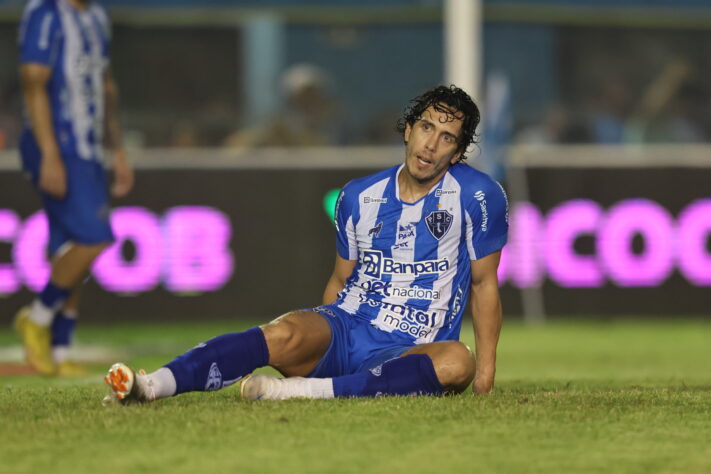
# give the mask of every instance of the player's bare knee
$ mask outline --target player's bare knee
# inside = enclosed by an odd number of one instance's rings
[[[471,351],[465,344],[455,341],[451,341],[433,360],[438,379],[443,386],[449,391],[458,392],[465,390],[473,380],[475,373],[475,362]]]
[[[302,344],[305,336],[301,327],[289,317],[292,313],[288,313],[261,327],[265,337],[270,355],[270,362],[279,362],[283,354],[293,354]]]

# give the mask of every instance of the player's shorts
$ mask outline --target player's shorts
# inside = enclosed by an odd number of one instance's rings
[[[67,179],[67,193],[64,199],[59,200],[39,190],[38,185],[41,153],[34,139],[28,133],[24,133],[20,145],[20,151],[23,167],[41,196],[49,225],[49,247],[50,255],[54,255],[61,246],[68,242],[89,245],[114,242],[114,236],[110,226],[109,217],[110,212],[106,171],[101,163],[94,160],[85,160],[78,157],[63,157]]]
[[[324,305],[312,309],[327,319],[332,331],[331,342],[325,354],[317,366],[308,376],[322,378],[333,377],[361,372],[378,366],[387,361],[398,357],[415,345],[396,334],[387,333],[373,326],[368,322],[357,318],[334,305]]]

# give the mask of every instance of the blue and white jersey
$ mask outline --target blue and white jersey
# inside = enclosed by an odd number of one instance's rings
[[[357,318],[364,319],[381,330],[398,335],[417,344],[458,339],[463,313],[471,286],[471,262],[502,249],[507,240],[508,222],[508,205],[506,195],[501,185],[485,174],[465,164],[458,163],[450,167],[441,181],[425,196],[413,204],[400,201],[397,178],[404,164],[348,183],[341,191],[336,208],[337,252],[343,259],[358,261],[335,305]]]
[[[88,160],[100,160],[102,156],[104,105],[104,74],[108,65],[110,30],[109,19],[103,7],[92,1],[85,10],[76,9],[65,0],[31,0],[25,8],[19,32],[20,63],[38,63],[51,67],[52,73],[48,86],[54,131],[63,158],[76,157]],[[25,123],[26,131],[31,131],[31,125],[27,117]]]

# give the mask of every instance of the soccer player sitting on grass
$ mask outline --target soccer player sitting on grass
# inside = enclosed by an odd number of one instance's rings
[[[342,189],[336,207],[337,252],[334,270],[325,288],[322,306],[289,312],[267,324],[243,332],[222,335],[200,344],[151,374],[137,373],[120,362],[111,366],[105,380],[111,388],[108,401],[150,401],[190,391],[207,391],[223,388],[241,379],[241,394],[248,399],[371,397],[382,395],[433,395],[464,391],[472,382],[475,393],[488,393],[494,385],[496,351],[501,325],[501,310],[497,273],[501,250],[507,240],[507,203],[504,189],[493,179],[461,162],[468,146],[473,142],[481,114],[472,99],[459,88],[439,86],[414,99],[398,124],[406,143],[405,163],[350,182]],[[476,359],[466,345],[458,341],[464,307],[470,297],[476,346]],[[257,375],[246,378],[254,369],[268,365],[278,370],[285,378]]]

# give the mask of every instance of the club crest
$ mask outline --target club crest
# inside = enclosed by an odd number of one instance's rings
[[[204,391],[210,391],[217,390],[223,387],[223,378],[221,373],[216,362],[213,362],[210,367],[206,385]]]
[[[431,234],[438,240],[445,236],[449,230],[453,221],[453,216],[449,212],[440,210],[431,212],[425,219],[427,227]]]

